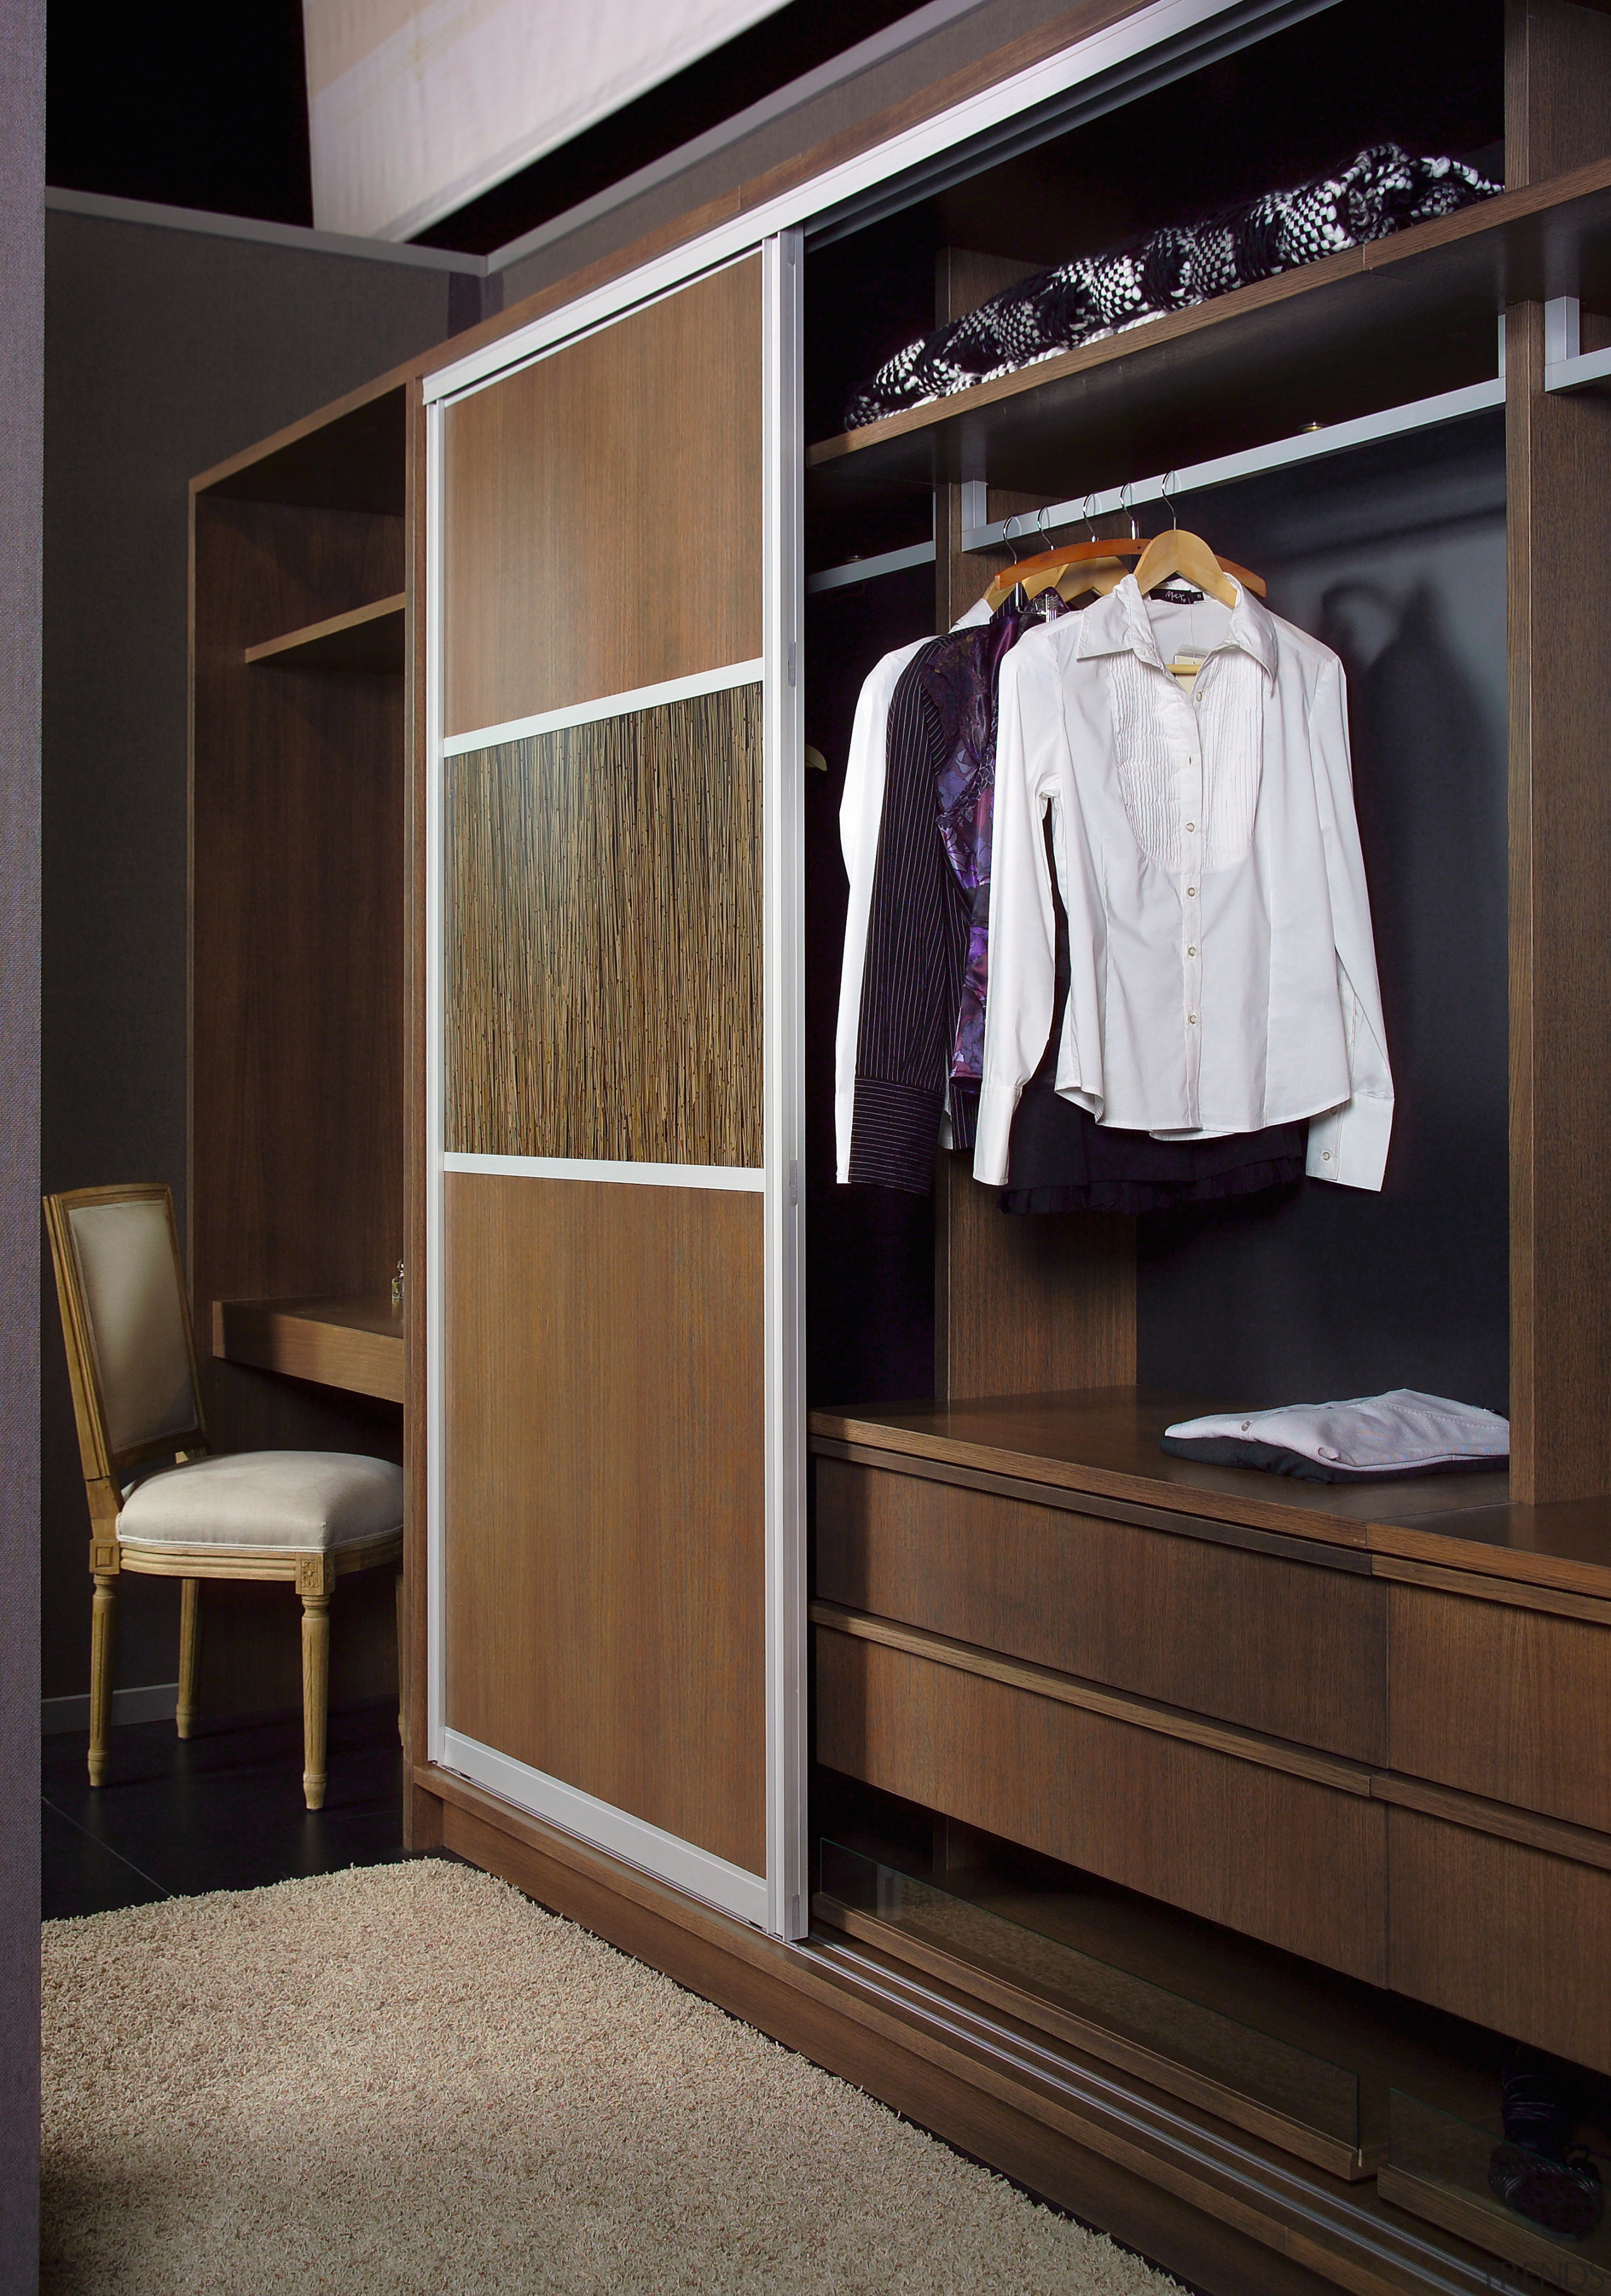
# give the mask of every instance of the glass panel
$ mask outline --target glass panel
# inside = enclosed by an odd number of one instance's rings
[[[1611,2160],[1586,2145],[1571,2147],[1577,2173],[1564,2172],[1505,2142],[1497,2109],[1487,2126],[1460,2119],[1395,2089],[1390,2096],[1388,2156],[1378,2180],[1383,2197],[1513,2263],[1534,2268],[1546,2284],[1570,2289],[1611,2287],[1611,2227],[1606,2220],[1605,2193],[1611,2181]]]
[[[567,728],[446,760],[446,1143],[448,1152],[757,1168],[762,1163],[761,686],[756,683]]]
[[[1332,2172],[1351,2178],[1370,2174],[1374,2163],[1361,2139],[1358,2076],[1143,1978],[1070,1947],[971,1897],[957,1894],[838,1844],[824,1840],[814,1913],[957,1986]]]

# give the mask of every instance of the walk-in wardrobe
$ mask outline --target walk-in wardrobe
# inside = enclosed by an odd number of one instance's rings
[[[1596,2161],[1611,2154],[1611,1381],[1608,663],[1596,620],[1611,568],[1611,12],[1572,0],[1087,6],[869,130],[447,346],[407,378],[404,1099],[412,1841],[488,1866],[1210,2291],[1611,2285]],[[1396,1108],[1380,1192],[1310,1180],[1145,1214],[1011,1212],[937,1141],[931,1192],[836,1180],[835,1051],[847,897],[838,816],[857,694],[883,655],[951,627],[1004,569],[1046,541],[1151,535],[1174,520],[1266,585],[1268,608],[1340,657]],[[846,404],[892,354],[1028,275],[1331,173],[1384,144],[1468,168],[1491,196],[846,430]],[[1340,1486],[1166,1456],[1164,1429],[1198,1412],[1357,1397],[1403,1387],[1508,1416],[1509,1470]],[[1501,2083],[1522,2061],[1568,2096],[1579,2217],[1513,2206]],[[282,1375],[209,1295],[195,1319],[254,1381]],[[337,1258],[281,1288],[356,1289]]]

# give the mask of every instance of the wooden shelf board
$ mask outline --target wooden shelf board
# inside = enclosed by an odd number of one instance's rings
[[[1311,422],[1329,423],[1492,377],[1496,366],[1498,315],[1509,301],[1574,293],[1593,306],[1611,295],[1611,160],[1599,162],[1252,285],[811,447],[806,459],[816,490],[987,478],[993,485],[1065,493],[1100,488],[1291,435]]]
[[[247,664],[269,663],[286,668],[401,672],[404,663],[405,594],[399,593],[245,649],[244,658]]]
[[[320,508],[375,512],[402,516],[405,508],[406,389],[404,379],[386,377],[290,427],[263,446],[249,449],[193,480],[195,490],[218,496]]]
[[[1167,1424],[1227,1406],[1226,1399],[1168,1395],[1135,1388],[1108,1388],[1067,1393],[811,1413],[810,1431],[817,1444],[837,1443],[897,1463],[924,1461],[1353,1548],[1364,1556],[1382,1555],[1599,1598],[1611,1597],[1611,1496],[1527,1507],[1510,1502],[1507,1472],[1488,1471],[1362,1485],[1311,1484],[1247,1469],[1210,1466],[1165,1455],[1158,1447]]]
[[[213,1353],[223,1359],[399,1403],[405,1400],[405,1324],[392,1313],[388,1294],[352,1297],[213,1302]]]

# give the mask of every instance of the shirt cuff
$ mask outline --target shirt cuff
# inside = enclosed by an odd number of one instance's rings
[[[858,1076],[855,1089],[854,1121],[848,1171],[850,1183],[879,1185],[922,1194],[931,1193],[944,1103],[941,1094],[887,1080]]]
[[[1310,1177],[1374,1192],[1381,1190],[1391,1134],[1394,1111],[1394,1101],[1357,1095],[1341,1107],[1310,1119],[1305,1171]]]
[[[1004,1185],[1008,1178],[1010,1132],[1018,1095],[1017,1087],[985,1083],[980,1086],[976,1128],[972,1172],[976,1181],[991,1185]]]

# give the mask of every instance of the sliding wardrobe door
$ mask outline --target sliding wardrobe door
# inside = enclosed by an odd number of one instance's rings
[[[797,578],[797,246],[776,242],[650,299],[546,321],[497,347],[503,365],[436,377],[429,417],[428,1230],[432,1759],[781,1936],[804,1931],[800,1350]]]

